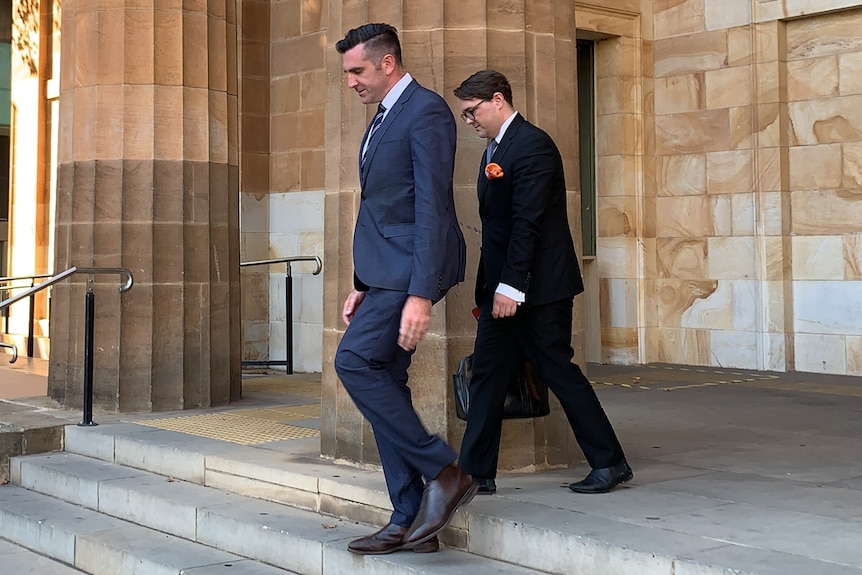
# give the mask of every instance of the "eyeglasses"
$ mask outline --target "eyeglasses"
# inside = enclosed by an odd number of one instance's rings
[[[489,99],[485,99],[480,102],[474,106],[466,109],[461,112],[460,117],[465,121],[475,121],[475,113],[478,108],[484,103],[490,101]]]

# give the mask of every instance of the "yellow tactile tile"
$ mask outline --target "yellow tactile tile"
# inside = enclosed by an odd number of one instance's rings
[[[280,423],[264,418],[248,416],[242,413],[214,413],[210,414],[177,417],[140,421],[138,423],[152,427],[185,433],[192,435],[231,442],[243,445],[250,445],[270,442],[319,436],[318,430]]]
[[[321,408],[319,403],[311,404],[291,406],[280,406],[263,409],[247,410],[243,410],[239,413],[246,416],[275,421],[293,420],[316,419],[320,418],[321,412]]]

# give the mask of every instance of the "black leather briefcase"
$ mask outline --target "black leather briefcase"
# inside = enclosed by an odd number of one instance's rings
[[[530,418],[546,416],[550,413],[548,389],[529,362],[525,362],[513,373],[508,386],[504,406],[503,419]],[[466,420],[466,415],[470,406],[470,394],[469,389],[472,376],[472,354],[463,358],[459,363],[457,371],[453,376],[454,391],[456,414],[459,419]]]

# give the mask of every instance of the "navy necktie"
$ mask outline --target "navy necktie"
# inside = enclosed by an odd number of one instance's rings
[[[365,158],[369,143],[374,133],[380,125],[382,123],[386,109],[382,104],[378,104],[378,109],[372,121],[372,123],[368,133],[368,136],[363,146],[361,163],[364,167]]]
[[[487,146],[486,155],[485,161],[486,165],[491,162],[491,159],[498,144],[495,138],[492,138]]]

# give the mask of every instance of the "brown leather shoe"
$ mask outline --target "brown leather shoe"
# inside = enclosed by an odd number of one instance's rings
[[[386,554],[401,550],[412,550],[417,553],[431,553],[439,550],[439,543],[436,537],[419,544],[405,544],[404,539],[407,529],[393,524],[388,524],[377,532],[351,541],[348,545],[348,550],[353,553],[361,555],[377,555]]]
[[[472,500],[478,489],[478,483],[458,466],[451,464],[442,470],[436,478],[428,483],[423,494],[418,515],[405,539],[407,545],[418,545],[429,541],[450,522],[455,512],[459,507],[468,503]]]

